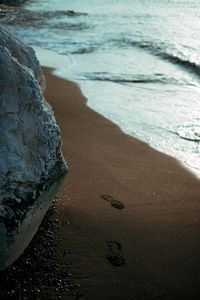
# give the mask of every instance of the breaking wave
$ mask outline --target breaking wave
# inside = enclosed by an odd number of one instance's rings
[[[198,142],[200,141],[200,126],[196,125],[187,125],[189,126],[184,126],[180,128],[179,129],[177,133],[181,138],[191,141]]]
[[[200,76],[200,65],[197,63],[190,60],[181,53],[177,53],[180,52],[176,50],[172,45],[168,45],[164,43],[160,42],[161,43],[157,43],[146,41],[133,41],[129,39],[123,39],[119,40],[112,40],[110,41],[117,44],[117,45],[121,47],[130,46],[139,48],[148,51],[152,54],[170,62],[174,64],[178,65],[182,67],[188,71],[192,72],[197,75]],[[167,52],[166,49],[170,49]]]
[[[139,74],[132,75],[124,74],[113,74],[105,72],[95,72],[91,73],[87,73],[81,74],[78,78],[78,80],[102,81],[112,82],[122,84],[131,84],[138,83],[146,84],[150,83],[157,84],[155,83],[166,84],[175,84],[182,85],[189,84],[184,81],[184,82],[172,77],[168,77],[163,74],[147,74],[149,75]]]

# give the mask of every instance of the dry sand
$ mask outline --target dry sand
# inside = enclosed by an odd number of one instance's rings
[[[63,143],[63,152],[68,162],[70,170],[62,187],[53,220],[57,220],[57,225],[52,229],[51,242],[45,244],[47,255],[41,258],[41,253],[36,251],[35,259],[32,254],[35,248],[43,249],[46,238],[46,225],[42,225],[43,235],[38,241],[37,236],[20,260],[6,272],[15,275],[16,269],[23,270],[27,281],[29,272],[24,265],[29,252],[31,265],[40,266],[38,273],[41,279],[46,276],[48,280],[40,284],[35,278],[23,284],[23,275],[20,280],[20,288],[12,286],[16,297],[11,299],[74,299],[97,300],[133,300],[154,299],[171,300],[200,299],[200,188],[200,181],[186,169],[176,160],[153,149],[144,143],[124,134],[117,126],[86,106],[86,101],[77,85],[71,82],[60,79],[50,74],[50,70],[45,69],[47,80],[47,90],[46,97],[53,107],[58,122],[61,128]],[[1,278],[0,289],[7,295],[5,286],[9,281],[2,282]],[[27,286],[28,292],[22,293],[23,286]],[[34,298],[37,284],[40,290]],[[30,292],[31,284],[34,291]],[[49,248],[52,252],[48,256]]]

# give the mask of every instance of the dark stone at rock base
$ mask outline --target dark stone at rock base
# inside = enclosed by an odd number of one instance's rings
[[[55,176],[50,179],[54,182],[38,197],[36,202],[29,206],[26,210],[26,214],[22,220],[16,224],[10,223],[10,226],[5,226],[3,222],[0,221],[0,270],[3,270],[15,261],[23,252],[30,242],[37,231],[40,224],[51,203],[61,184],[63,179],[66,174],[66,169],[61,165],[57,170],[59,173],[57,178]],[[52,171],[56,173],[56,168]]]

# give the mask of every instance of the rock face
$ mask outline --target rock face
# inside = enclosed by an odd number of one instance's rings
[[[14,261],[24,250],[37,230],[43,217],[51,202],[52,198],[59,187],[61,182],[67,171],[67,166],[60,149],[61,145],[60,131],[52,112],[50,105],[48,105],[43,96],[44,82],[44,78],[38,61],[32,48],[26,46],[12,35],[2,28],[0,28],[0,137],[0,245],[0,270],[4,269]]]

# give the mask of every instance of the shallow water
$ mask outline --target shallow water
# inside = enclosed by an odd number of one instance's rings
[[[147,142],[152,146],[162,151],[178,158],[195,168],[200,169],[199,147],[200,135],[200,41],[199,37],[200,25],[199,1],[191,0],[187,1],[173,0],[99,0],[95,1],[89,0],[82,1],[78,0],[46,0],[40,1],[31,1],[19,10],[15,9],[1,16],[1,22],[11,30],[16,33],[26,42],[33,45],[52,50],[62,55],[63,60],[66,64],[61,63],[57,73],[61,76],[74,80],[80,84],[83,92],[88,97],[88,105],[116,123],[127,133]]]

